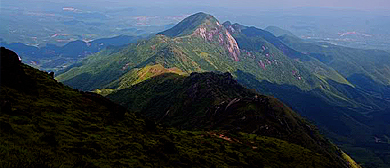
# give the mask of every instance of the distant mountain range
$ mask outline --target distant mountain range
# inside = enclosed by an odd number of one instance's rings
[[[63,46],[59,46],[52,44],[47,44],[43,47],[39,47],[27,45],[22,43],[7,43],[1,41],[0,46],[8,48],[18,53],[21,58],[23,62],[43,70],[52,71],[56,72],[62,70],[68,66],[74,63],[79,61],[88,55],[98,52],[110,46],[120,46],[135,42],[142,37],[122,35],[114,37],[98,39],[90,42],[86,42],[79,40],[67,43]]]
[[[184,76],[188,76],[194,72],[207,72],[211,71],[228,72],[240,83],[249,88],[255,89],[261,93],[273,96],[283,101],[290,107],[319,126],[324,133],[334,142],[364,166],[371,167],[385,167],[389,166],[390,132],[389,116],[390,112],[390,53],[378,50],[363,50],[337,46],[326,43],[311,43],[298,38],[287,31],[273,27],[267,27],[268,31],[256,28],[228,22],[222,23],[212,16],[204,13],[197,13],[185,19],[175,26],[152,37],[121,47],[109,48],[88,57],[59,73],[56,79],[74,88],[86,91],[94,91],[112,98],[116,103],[127,104],[135,100],[126,98],[126,94],[121,96],[121,100],[111,97],[146,80],[165,73],[173,73]],[[152,101],[145,107],[153,107],[159,101]],[[144,92],[148,92],[152,88],[146,88]],[[183,119],[171,122],[188,121]],[[153,115],[161,116],[160,112]]]

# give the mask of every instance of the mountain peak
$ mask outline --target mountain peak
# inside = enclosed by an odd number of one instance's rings
[[[167,30],[160,33],[158,34],[162,34],[165,35],[169,37],[175,37],[187,35],[192,34],[196,29],[197,28],[202,25],[219,25],[219,21],[214,17],[211,15],[201,12],[194,14],[186,18],[172,28]]]
[[[221,46],[225,48],[234,61],[239,61],[240,51],[238,44],[234,38],[224,26],[220,24],[218,20],[214,17],[208,14],[202,13],[204,12],[200,12],[186,18],[182,21],[172,28],[160,33],[169,37],[177,37],[182,36],[191,35],[191,37],[199,37],[203,39],[207,42],[217,43]]]
[[[191,15],[194,17],[205,17],[212,16],[203,12],[198,12],[198,13]]]
[[[231,26],[233,24],[229,21],[226,21],[222,24],[226,27],[227,26]]]

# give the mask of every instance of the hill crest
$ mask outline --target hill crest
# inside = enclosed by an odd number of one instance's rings
[[[182,21],[172,28],[158,34],[161,34],[173,38],[182,38],[187,36],[194,37],[199,37],[210,43],[216,43],[222,46],[227,50],[234,61],[239,61],[240,49],[234,37],[230,33],[214,16],[201,12],[190,16],[186,18]]]
[[[158,34],[162,34],[172,38],[175,37],[183,36],[192,34],[196,29],[202,25],[207,24],[213,24],[211,25],[219,24],[218,20],[214,17],[208,14],[201,12],[194,14],[184,19],[173,27]]]

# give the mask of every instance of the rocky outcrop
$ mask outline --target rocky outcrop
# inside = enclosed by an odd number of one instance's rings
[[[229,52],[235,61],[239,61],[240,50],[236,41],[232,35],[226,30],[225,35],[226,33],[227,41],[227,46],[226,46]]]
[[[18,55],[14,52],[3,47],[1,47],[0,52],[0,70],[1,68],[0,75],[0,86],[8,86],[13,88],[17,88],[24,91],[29,92],[33,88],[35,87],[35,83],[30,77],[26,75],[24,70],[23,70],[21,61],[20,60]],[[23,86],[28,84],[28,87]]]
[[[234,61],[239,61],[240,51],[240,49],[236,41],[232,35],[230,34],[228,30],[217,21],[215,23],[211,23],[211,26],[206,24],[201,25],[193,32],[192,36],[202,37],[201,38],[208,42],[217,42],[226,49],[229,54]]]

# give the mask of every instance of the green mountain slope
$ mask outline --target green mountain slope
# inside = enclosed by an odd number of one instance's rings
[[[345,162],[335,162],[328,156],[279,139],[251,134],[243,133],[231,133],[224,131],[179,131],[175,129],[158,127],[153,121],[140,119],[123,108],[96,94],[77,91],[63,85],[54,80],[53,76],[21,63],[15,53],[2,47],[0,51],[1,59],[1,89],[0,100],[1,104],[0,119],[1,128],[0,143],[0,167],[184,167],[195,165],[202,167],[295,167],[346,167]]]
[[[345,78],[336,71],[315,59],[312,59],[307,55],[303,53],[296,51],[283,43],[283,42],[272,34],[268,32],[254,27],[250,27],[244,26],[237,24],[232,25],[224,24],[225,26],[232,34],[238,42],[238,44],[242,49],[247,50],[251,52],[260,52],[273,56],[272,54],[277,52],[276,51],[280,51],[285,55],[289,57],[294,60],[293,64],[298,64],[299,69],[297,70],[304,71],[308,71],[309,75],[305,74],[306,78],[314,78],[309,81],[312,85],[317,86],[324,81],[318,81],[318,79],[330,79],[342,84],[346,84],[351,85]],[[296,85],[297,84],[289,83],[288,84]]]
[[[311,57],[307,59],[300,59],[305,66],[317,77],[321,80],[319,87],[306,91],[300,89],[290,84],[284,85],[277,85],[264,81],[258,81],[257,77],[251,74],[245,72],[239,71],[237,77],[240,82],[250,88],[255,88],[262,93],[273,95],[286,103],[295,110],[314,121],[325,130],[330,137],[340,145],[349,146],[343,148],[354,155],[358,161],[365,162],[365,166],[380,167],[387,167],[388,161],[388,153],[381,149],[390,149],[388,143],[379,142],[374,139],[385,139],[390,134],[386,130],[390,125],[383,121],[387,119],[389,106],[388,92],[389,88],[383,81],[372,79],[386,79],[388,61],[390,54],[383,51],[363,50],[349,48],[327,44],[315,44],[301,40],[294,36],[284,35],[278,38],[263,31],[235,24],[231,26],[240,31],[232,36],[247,39],[241,40],[237,39],[239,46],[242,40],[245,47],[256,50],[251,43],[248,44],[247,38],[260,37],[271,43],[280,50],[291,57],[295,57],[305,55]],[[295,48],[303,53],[296,54]],[[373,157],[371,159],[366,159],[367,154]],[[356,73],[349,76],[348,73]],[[380,120],[377,116],[382,116]],[[362,75],[358,72],[364,72]]]
[[[376,64],[380,65],[381,59],[386,60],[386,52],[377,52],[383,54],[380,59],[359,57],[360,60],[368,60],[363,68],[367,74],[363,76],[355,75],[349,76],[345,70],[330,66],[327,56],[323,57],[296,49],[289,43],[302,43],[302,40],[295,37],[285,36],[277,37],[269,32],[253,27],[249,27],[228,22],[221,24],[212,16],[202,13],[198,13],[184,20],[172,28],[146,40],[115,50],[106,50],[87,58],[70,70],[56,77],[60,81],[74,88],[89,91],[94,90],[98,93],[106,95],[121,89],[125,89],[143,81],[166,72],[171,72],[187,76],[193,72],[203,72],[212,71],[229,72],[241,83],[264,94],[272,95],[281,100],[293,109],[314,122],[339,145],[348,145],[366,149],[371,155],[377,155],[376,138],[383,140],[390,136],[388,129],[390,125],[384,120],[388,113],[389,106],[388,91],[384,83],[378,84],[373,80],[368,80],[370,76],[378,76],[375,78],[386,78],[386,63],[378,69],[375,68]],[[345,52],[345,60],[361,50],[350,49]],[[384,153],[376,156],[384,165],[388,154]],[[344,59],[343,50],[337,51],[339,59]],[[379,146],[388,145],[381,142]]]
[[[201,74],[193,73],[188,77],[172,74],[165,74],[151,79],[127,89],[120,90],[107,96],[111,100],[120,104],[132,111],[137,112],[166,124],[187,129],[227,129],[233,131],[237,130],[241,131],[280,138],[307,147],[312,150],[326,153],[328,148],[333,153],[332,145],[325,141],[310,124],[302,119],[276,99],[259,95],[254,92],[243,87],[237,83],[229,73],[222,74],[206,73]]]
[[[107,96],[111,100],[120,104],[126,107],[130,110],[152,118],[162,123],[172,126],[179,127],[185,129],[206,130],[220,129],[232,131],[240,131],[273,137],[304,146],[312,150],[329,156],[335,162],[340,162],[340,158],[335,156],[339,155],[334,146],[320,136],[315,127],[302,119],[290,109],[274,98],[259,95],[253,91],[247,89],[238,84],[229,73],[222,74],[208,73],[193,73],[187,77],[174,74],[166,74],[158,76],[127,89],[120,90]]]
[[[388,149],[388,143],[377,143],[374,138],[385,139],[390,132],[384,130],[390,126],[383,121],[387,119],[389,102],[387,97],[388,93],[388,86],[382,84],[362,74],[355,74],[351,77],[347,75],[345,70],[336,67],[330,66],[331,62],[336,62],[344,67],[349,67],[350,72],[358,72],[362,69],[367,68],[365,71],[366,75],[383,77],[387,71],[379,71],[374,69],[386,69],[387,61],[390,55],[380,51],[373,52],[368,50],[362,50],[330,45],[312,44],[288,35],[285,35],[278,38],[287,45],[279,45],[276,38],[268,38],[282,51],[287,47],[301,46],[306,46],[308,50],[298,50],[311,57],[310,61],[304,61],[305,65],[324,82],[320,87],[309,91],[303,91],[291,85],[275,85],[270,83],[257,81],[255,76],[242,73],[238,80],[242,83],[249,87],[254,88],[263,93],[274,95],[288,104],[301,114],[315,121],[320,126],[325,125],[327,131],[335,132],[328,134],[341,144],[354,144],[352,148],[346,147],[344,149],[358,157],[357,160],[368,163],[367,165],[375,167],[386,167],[388,154],[382,148]],[[318,53],[310,53],[308,51],[323,47]],[[376,155],[374,159],[365,159],[364,155]],[[334,53],[338,57],[330,62],[329,58],[333,57],[330,53]],[[334,75],[329,75],[332,70],[341,73]],[[367,148],[371,149],[362,152],[361,148]],[[375,116],[382,116],[382,120]],[[344,135],[342,138],[337,135]],[[372,144],[367,147],[367,143]],[[264,32],[262,36],[267,35]],[[321,73],[325,72],[325,75],[317,72]]]
[[[355,85],[367,90],[374,91],[383,92],[384,86],[390,86],[390,72],[389,68],[390,62],[390,53],[384,51],[376,50],[368,50],[356,49],[334,45],[327,43],[310,43],[299,41],[294,41],[288,40],[289,36],[281,36],[280,39],[293,48],[299,51],[305,52],[312,57],[317,59],[336,70],[350,81]],[[371,84],[364,83],[365,80],[370,80]]]
[[[121,87],[111,82],[122,83],[116,80],[122,76],[128,76],[130,79],[136,67],[139,70],[148,65],[152,66],[158,64],[162,65],[166,68],[177,68],[186,73],[210,71],[234,72],[240,69],[244,70],[256,75],[260,80],[268,80],[280,84],[292,84],[298,86],[303,90],[307,90],[316,86],[319,81],[315,76],[311,75],[310,70],[305,67],[300,63],[289,58],[271,44],[265,42],[263,46],[259,45],[259,48],[265,47],[263,51],[245,51],[246,48],[238,45],[235,37],[222,25],[212,16],[201,13],[187,18],[191,20],[196,19],[196,24],[190,26],[191,28],[185,28],[185,30],[192,30],[192,34],[179,34],[171,38],[162,34],[184,27],[188,20],[186,19],[174,27],[152,38],[127,47],[119,51],[115,52],[106,51],[89,57],[82,62],[81,66],[71,69],[67,72],[58,76],[57,79],[73,87],[84,90],[92,90],[106,88],[116,88]]]
[[[321,60],[311,54],[298,52],[286,45],[286,43],[268,32],[252,27],[248,27],[236,24],[233,25],[225,25],[232,31],[232,35],[236,38],[240,47],[250,51],[261,51],[261,48],[252,46],[261,46],[266,41],[270,43],[275,47],[286,55],[300,63],[305,69],[300,71],[309,71],[309,76],[312,80],[308,81],[315,86],[310,89],[303,89],[298,85],[291,83],[287,83],[288,85],[297,86],[302,90],[315,90],[319,89],[324,99],[331,104],[337,106],[358,109],[363,113],[367,113],[367,111],[383,110],[387,107],[385,97],[380,97],[366,93],[371,91],[373,89],[363,92],[358,89],[354,89],[356,84],[358,87],[363,84],[357,84],[355,81],[360,79],[354,79],[342,73],[338,72],[342,70],[334,69]],[[368,88],[372,86],[380,90],[378,94],[387,94],[388,91],[382,86],[373,84],[364,87]],[[377,60],[366,62],[368,67],[374,68],[376,67],[371,65],[379,61],[375,58]],[[346,55],[346,59],[348,59],[348,51],[340,51],[338,56]],[[296,40],[296,37],[289,37],[289,41],[295,41],[296,44],[303,40]],[[390,55],[381,55],[380,57],[386,60]],[[349,80],[354,81],[354,84],[352,84]],[[384,63],[382,67],[387,67]],[[356,49],[355,53],[359,51]]]

